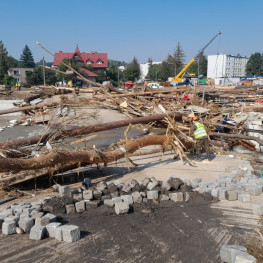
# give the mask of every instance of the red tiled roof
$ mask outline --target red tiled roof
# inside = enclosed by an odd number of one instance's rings
[[[98,77],[98,75],[84,68],[80,68],[79,71],[80,73],[89,77]]]
[[[59,60],[58,60],[54,57],[53,66],[57,66],[60,64],[60,60],[62,61],[65,59],[69,58],[73,58],[76,54],[82,60],[85,65],[92,65],[94,69],[95,68],[107,68],[108,66],[107,53],[103,53],[91,52],[92,53],[80,52],[78,48],[77,46],[74,53],[69,53],[59,52],[55,53],[55,57],[57,57]]]

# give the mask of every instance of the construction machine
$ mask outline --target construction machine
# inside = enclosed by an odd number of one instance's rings
[[[182,82],[183,80],[183,78],[187,70],[190,66],[198,57],[202,52],[203,54],[203,52],[217,37],[218,36],[222,33],[219,31],[204,47],[200,50],[199,51],[197,55],[182,69],[176,77],[176,79],[175,77],[176,82]]]

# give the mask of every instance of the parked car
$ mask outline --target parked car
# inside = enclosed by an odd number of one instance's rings
[[[157,83],[149,83],[148,82],[147,87],[155,89],[161,88],[164,86],[161,86]]]

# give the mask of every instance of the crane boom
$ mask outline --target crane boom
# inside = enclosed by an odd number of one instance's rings
[[[176,77],[176,81],[182,82],[182,80],[183,76],[186,71],[190,66],[198,57],[215,39],[216,37],[217,39],[217,36],[221,34],[221,31],[219,31],[204,47],[200,50],[199,51],[197,55],[180,71]]]

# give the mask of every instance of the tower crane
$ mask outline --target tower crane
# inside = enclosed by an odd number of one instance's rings
[[[183,77],[186,71],[189,67],[198,57],[215,39],[222,33],[219,31],[203,48],[199,50],[198,54],[181,70],[178,74],[175,79],[176,79],[177,82],[181,82],[183,81]]]

